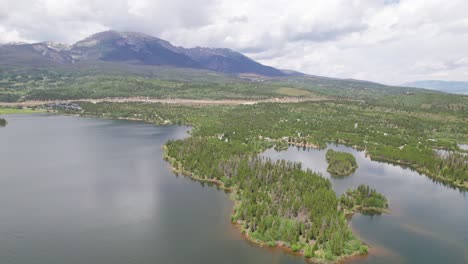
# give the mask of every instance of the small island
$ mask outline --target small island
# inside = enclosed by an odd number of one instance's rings
[[[388,202],[385,196],[379,193],[374,189],[371,188],[367,185],[361,185],[355,190],[350,189],[344,194],[340,197],[340,204],[346,215],[351,215],[357,212],[374,215],[375,214],[389,213],[389,207]]]
[[[328,163],[327,171],[333,174],[341,176],[346,176],[350,174],[356,170],[358,166],[354,156],[349,153],[336,151],[329,149],[326,154],[326,159]]]
[[[1,118],[0,119],[0,127],[6,126],[7,125],[7,121],[5,119]]]

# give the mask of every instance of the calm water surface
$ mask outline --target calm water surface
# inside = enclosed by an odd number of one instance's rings
[[[343,146],[328,145],[328,148],[352,153],[356,158],[359,167],[352,175],[344,177],[333,177],[326,171],[327,165],[325,157],[326,150],[318,150],[290,147],[287,151],[279,152],[272,150],[267,151],[262,155],[276,159],[284,159],[301,162],[304,166],[320,173],[325,177],[330,179],[336,192],[340,195],[350,188],[355,188],[361,184],[367,184],[381,192],[388,198],[392,212],[390,215],[368,216],[357,214],[351,219],[351,225],[354,231],[366,242],[371,245],[371,254],[367,258],[354,261],[350,263],[422,263],[426,264],[455,263],[468,263],[468,198],[466,194],[434,182],[428,178],[411,170],[390,164],[372,161],[363,152]]]
[[[187,127],[159,127],[135,122],[100,120],[72,117],[41,115],[8,115],[8,126],[0,130],[0,263],[13,264],[107,264],[198,263],[202,264],[229,263],[304,263],[303,258],[289,255],[281,251],[258,248],[245,241],[228,221],[232,205],[225,193],[212,187],[194,182],[187,178],[174,176],[166,162],[162,160],[161,146],[169,139],[187,137]],[[372,217],[359,215],[353,217],[351,224],[356,233],[372,246],[372,255],[355,263],[468,263],[468,199],[464,194],[440,185],[410,170],[388,164],[369,161],[363,153],[341,146],[329,146],[354,153],[360,166],[354,174],[345,178],[331,178],[326,171],[325,152],[316,150],[303,151],[293,148],[283,152],[267,151],[266,156],[304,162],[305,166],[321,172],[332,180],[335,190],[339,193],[363,183],[371,185],[387,196],[391,205],[392,214]]]
[[[184,177],[176,177],[162,158],[162,146],[168,139],[186,137],[188,128],[182,127],[157,127],[136,122],[97,120],[73,117],[38,115],[8,116],[8,126],[0,130],[0,264],[108,264],[235,263],[304,263],[302,258],[290,256],[280,251],[270,251],[253,246],[246,242],[229,222],[232,205],[225,193],[213,187],[203,186]]]

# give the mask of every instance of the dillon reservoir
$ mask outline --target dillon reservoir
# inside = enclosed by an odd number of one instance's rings
[[[260,248],[247,242],[229,222],[232,205],[227,194],[213,186],[198,183],[182,176],[175,176],[162,158],[162,145],[170,139],[187,137],[188,128],[179,126],[158,127],[137,122],[102,120],[63,116],[37,115],[17,115],[9,117],[9,125],[0,131],[0,158],[1,162],[0,185],[0,255],[3,263],[15,264],[84,263],[115,263],[119,264],[164,263],[304,263],[304,258],[291,255],[279,250]],[[387,215],[371,216],[356,214],[351,221],[352,228],[371,248],[369,256],[349,261],[353,263],[468,263],[468,200],[466,194],[434,182],[422,175],[402,167],[369,160],[364,153],[342,146],[329,145],[330,148],[353,153],[359,166],[351,176],[332,178],[326,171],[325,150],[304,150],[293,147],[281,152],[270,150],[262,154],[275,159],[284,159],[302,162],[303,166],[319,172],[332,181],[334,189],[338,194],[366,183],[388,197],[392,213]]]

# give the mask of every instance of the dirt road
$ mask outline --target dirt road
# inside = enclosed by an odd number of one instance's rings
[[[19,106],[28,107],[42,105],[50,103],[59,103],[82,102],[90,102],[94,103],[103,102],[113,102],[117,103],[130,102],[153,103],[178,104],[183,105],[250,105],[260,103],[294,103],[310,101],[318,101],[330,100],[332,99],[323,97],[305,98],[295,98],[291,97],[285,98],[274,98],[254,100],[238,99],[219,100],[209,99],[203,99],[199,100],[193,99],[158,99],[152,98],[133,97],[129,98],[113,98],[91,99],[64,100],[48,101],[29,101],[9,103],[0,103],[0,106],[11,107],[15,107]]]

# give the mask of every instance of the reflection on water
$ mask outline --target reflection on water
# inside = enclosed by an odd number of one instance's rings
[[[395,165],[370,160],[364,152],[340,145],[328,145],[328,148],[352,153],[356,158],[359,167],[351,176],[337,178],[332,176],[326,171],[327,165],[325,157],[326,150],[306,149],[291,147],[286,151],[280,152],[273,150],[266,151],[263,155],[274,159],[284,159],[302,162],[304,167],[309,168],[322,174],[322,176],[330,179],[337,194],[342,194],[349,188],[355,188],[361,184],[367,184],[381,192],[388,198],[392,212],[388,215],[367,216],[360,214],[355,215],[351,221],[352,228],[364,241],[371,245],[370,255],[366,258],[353,260],[352,263],[468,263],[467,253],[468,249],[468,200],[465,193],[444,186],[410,169]]]
[[[174,176],[166,162],[162,160],[162,146],[168,139],[186,137],[187,127],[157,127],[136,122],[100,120],[71,117],[40,115],[9,116],[9,126],[0,129],[0,253],[1,263],[16,264],[47,264],[56,263],[79,264],[109,264],[198,263],[202,264],[233,263],[304,263],[304,259],[287,254],[279,250],[268,250],[248,244],[230,223],[232,204],[225,193],[206,183],[196,183],[183,176]],[[389,164],[370,161],[365,154],[343,146],[328,146],[355,154],[359,167],[354,174],[344,178],[331,178],[326,169],[325,150],[306,150],[291,148],[286,152],[267,151],[264,155],[277,159],[283,158],[300,162],[331,180],[336,191],[340,194],[350,187],[354,188],[361,184],[368,184],[387,196],[392,210],[390,215],[365,216],[358,214],[353,217],[351,224],[354,231],[372,246],[369,257],[353,259],[352,263],[468,263],[468,202],[465,194],[448,188],[410,170]]]
[[[162,158],[162,146],[168,139],[187,137],[187,127],[157,127],[136,122],[100,120],[71,117],[39,115],[9,116],[9,126],[0,129],[0,240],[0,263],[17,264],[51,264],[55,263],[78,264],[116,264],[197,263],[204,264],[233,263],[304,263],[303,258],[294,257],[279,251],[272,252],[250,245],[230,223],[232,204],[224,192],[208,185],[195,183],[184,177],[176,177]]]

